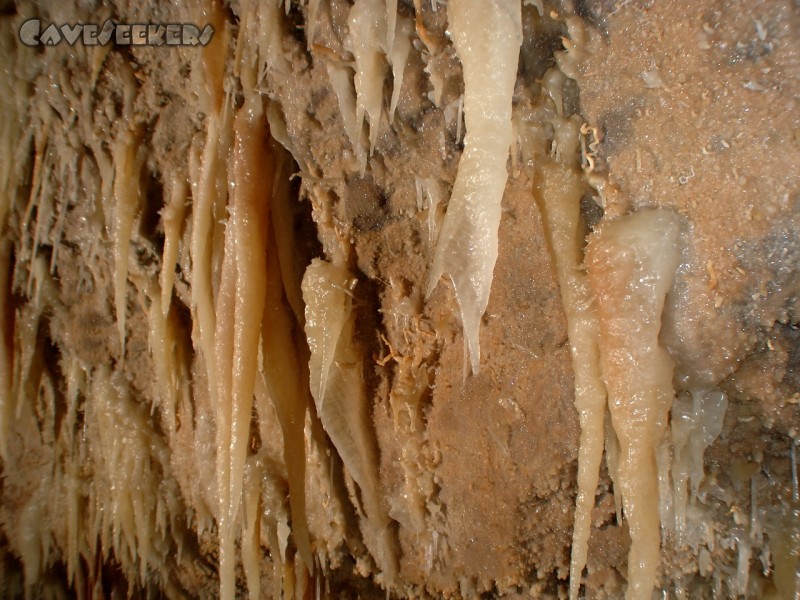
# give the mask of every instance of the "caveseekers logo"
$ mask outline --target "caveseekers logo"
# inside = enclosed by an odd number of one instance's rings
[[[128,24],[116,22],[110,19],[102,25],[86,23],[55,25],[57,24],[44,24],[38,19],[30,19],[23,23],[19,31],[19,37],[22,43],[28,46],[57,46],[63,42],[71,46],[79,42],[88,46],[103,46],[112,42],[118,45],[147,46],[206,46],[212,39],[215,30],[208,24],[202,30],[194,24]]]

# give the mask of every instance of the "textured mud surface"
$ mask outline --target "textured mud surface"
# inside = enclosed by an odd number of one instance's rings
[[[332,74],[341,73],[352,84],[348,1],[329,0],[269,8],[245,3],[168,5],[119,1],[10,6],[0,18],[0,144],[0,298],[3,467],[0,491],[0,587],[5,595],[218,597],[220,588],[219,398],[205,343],[197,280],[207,275],[220,330],[237,184],[234,116],[255,96],[270,126],[257,131],[270,157],[244,169],[265,180],[257,206],[268,213],[266,285],[277,291],[275,328],[281,330],[298,372],[270,371],[268,347],[261,344],[243,468],[243,498],[234,534],[236,595],[252,593],[256,579],[264,597],[500,597],[565,597],[569,581],[580,430],[566,317],[542,210],[542,190],[554,181],[577,179],[585,233],[623,215],[649,208],[669,209],[685,224],[679,268],[664,317],[661,338],[675,362],[676,407],[692,406],[691,395],[725,393],[728,409],[700,462],[703,479],[689,495],[685,533],[665,525],[658,577],[667,597],[792,597],[796,590],[800,525],[794,443],[800,427],[800,106],[800,14],[794,2],[623,2],[608,0],[523,5],[523,40],[513,105],[515,125],[491,297],[480,327],[481,365],[476,375],[469,368],[456,297],[447,278],[426,298],[431,260],[464,145],[462,66],[449,38],[445,2],[398,2],[398,15],[409,22],[411,48],[400,83],[386,66],[375,148],[365,147],[365,166],[346,130],[346,111]],[[310,395],[302,278],[311,259],[324,259],[347,270],[353,333],[345,349],[365,400],[362,423],[377,476],[379,508],[375,509]],[[216,37],[207,49],[61,46],[32,49],[18,44],[18,24],[32,15],[56,23],[91,21],[214,23]],[[587,599],[624,596],[630,539],[626,520],[618,521],[612,482],[604,462],[597,494],[583,590]],[[282,420],[275,381],[301,380],[294,430]],[[582,127],[579,142],[570,152],[556,137],[558,123],[571,118]],[[257,85],[249,84],[245,57],[258,47]],[[296,477],[300,463],[306,507],[298,512]],[[208,237],[196,243],[203,210],[209,211]],[[547,76],[560,66],[559,102]],[[307,522],[310,555],[303,549],[299,520]],[[400,84],[396,113],[389,119],[390,94]],[[389,519],[385,531],[375,531],[376,510]],[[262,36],[243,32],[260,22]],[[205,243],[207,264],[194,251]]]

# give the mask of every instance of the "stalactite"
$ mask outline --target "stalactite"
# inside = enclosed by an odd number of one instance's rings
[[[186,207],[187,181],[184,174],[180,174],[173,177],[170,183],[171,187],[169,199],[161,214],[161,219],[164,229],[164,246],[160,278],[161,295],[160,305],[164,318],[168,316],[175,278],[175,270],[178,264],[181,229],[184,222]]]
[[[170,548],[168,532],[159,530],[157,516],[160,497],[167,492],[164,484],[165,466],[161,459],[163,452],[158,449],[162,442],[158,439],[148,421],[149,417],[145,406],[137,404],[131,397],[130,389],[120,372],[112,372],[105,365],[93,372],[91,388],[92,401],[89,405],[87,417],[90,434],[96,442],[91,449],[93,473],[93,493],[97,519],[89,539],[101,539],[103,555],[108,557],[112,551],[127,571],[126,575],[130,581],[139,581],[142,586],[151,570],[163,578],[167,577],[165,560]]]
[[[696,499],[700,484],[704,478],[703,457],[705,451],[721,433],[728,402],[726,394],[718,390],[695,390],[692,394],[680,394],[673,404],[670,421],[670,429],[674,458],[671,465],[672,492],[674,505],[674,528],[678,547],[682,547],[687,523],[687,506],[690,498]]]
[[[245,489],[244,502],[244,525],[242,529],[242,562],[250,598],[256,600],[261,597],[260,574],[261,532],[261,494],[262,466],[255,455],[247,458],[244,474]]]
[[[313,565],[308,530],[305,501],[305,434],[304,429],[308,390],[301,378],[301,371],[293,337],[295,324],[285,302],[277,248],[272,237],[267,252],[267,264],[268,282],[262,336],[263,360],[263,370],[266,376],[270,396],[275,408],[284,436],[284,459],[287,469],[294,538],[300,558],[309,570]]]
[[[657,509],[659,496],[655,451],[664,434],[674,393],[672,385],[672,362],[666,350],[658,340],[665,297],[671,286],[680,257],[680,222],[673,213],[657,210],[636,213],[604,225],[590,239],[587,251],[589,281],[595,296],[602,343],[600,347],[602,375],[607,389],[613,426],[620,443],[619,476],[624,512],[629,524],[632,543],[629,555],[628,588],[626,594],[628,600],[649,599],[652,595],[660,553],[659,517]]]
[[[214,348],[214,333],[216,326],[212,280],[213,257],[223,255],[221,241],[214,218],[218,205],[224,205],[227,198],[227,185],[226,158],[229,153],[232,133],[232,111],[223,89],[224,63],[224,52],[228,42],[228,28],[219,2],[212,2],[211,21],[217,33],[211,43],[203,49],[200,73],[205,74],[201,86],[200,102],[206,116],[206,136],[198,172],[192,173],[192,236],[190,244],[190,252],[192,269],[191,296],[193,319],[199,331],[199,344],[203,357],[210,396],[215,404],[217,390]]]
[[[579,447],[578,491],[570,572],[570,598],[577,599],[583,569],[586,563],[592,511],[594,505],[604,441],[603,427],[606,402],[605,388],[600,376],[598,323],[586,274],[582,270],[582,229],[580,219],[580,201],[583,194],[583,182],[574,167],[554,165],[550,159],[544,159],[537,169],[537,198],[541,204],[549,242],[553,251],[555,266],[566,316],[571,351],[576,405],[581,423],[581,435]],[[560,127],[577,129],[576,123],[561,119]],[[570,162],[577,162],[577,154],[573,148]]]
[[[215,334],[216,365],[218,377],[217,438],[218,489],[220,496],[220,560],[221,598],[232,598],[234,593],[234,535],[241,498],[249,437],[253,396],[258,365],[258,349],[267,291],[267,272],[266,257],[270,199],[273,187],[274,160],[266,144],[268,129],[260,95],[254,93],[255,81],[254,64],[248,62],[243,65],[242,76],[246,99],[234,122],[235,142],[231,163],[229,219],[225,232],[225,253],[219,294],[217,298],[217,326]]]
[[[113,182],[114,209],[113,216],[114,272],[114,299],[120,348],[120,360],[125,361],[126,333],[127,289],[130,249],[134,219],[140,207],[141,170],[145,155],[139,151],[140,134],[133,125],[117,139],[112,150],[112,159],[114,167]],[[122,73],[124,105],[125,114],[131,115],[133,99],[136,93],[136,84],[131,70],[128,66]]]
[[[8,461],[8,439],[12,417],[13,387],[12,380],[14,369],[13,312],[11,301],[11,254],[13,246],[9,238],[1,238],[0,243],[0,456],[4,461]]]
[[[412,37],[414,30],[414,25],[411,19],[404,17],[398,17],[396,24],[396,33],[394,33],[388,56],[391,64],[393,77],[392,92],[389,111],[389,119],[390,123],[394,121],[394,117],[401,93],[404,73],[412,45]]]
[[[354,54],[356,71],[354,79],[356,95],[356,125],[360,132],[366,115],[369,127],[370,155],[374,149],[377,138],[383,103],[383,83],[387,64],[383,49],[385,45],[387,24],[385,20],[386,6],[382,0],[356,0],[349,13],[349,50]]]
[[[460,160],[457,176],[434,256],[429,279],[428,294],[436,287],[442,275],[449,274],[452,278],[461,313],[465,337],[473,373],[477,373],[480,361],[479,336],[480,320],[488,305],[494,266],[497,258],[501,203],[507,178],[506,164],[512,139],[511,115],[512,99],[522,38],[521,4],[514,0],[493,0],[487,5],[480,0],[454,0],[448,6],[448,18],[455,47],[464,71],[464,110],[466,125],[465,148]]]
[[[384,52],[387,56],[391,52],[394,46],[396,25],[398,17],[397,10],[397,0],[385,0],[386,28],[386,39],[383,45],[384,47]]]
[[[180,379],[176,357],[177,352],[174,325],[169,313],[165,314],[159,304],[163,296],[162,291],[156,283],[144,281],[142,285],[145,297],[142,303],[148,318],[149,326],[149,345],[155,367],[159,390],[161,407],[168,430],[174,433],[176,426],[176,408],[178,400]]]
[[[220,130],[229,125],[229,110],[227,102],[222,115],[208,114],[206,145],[203,152],[199,171],[196,175],[197,179],[193,182],[192,235],[190,252],[192,265],[192,306],[199,332],[201,346],[212,399],[216,394],[216,371],[213,340],[216,319],[212,286],[212,254],[222,251],[215,245],[213,213],[219,191],[217,187],[218,171],[225,167],[220,162],[220,155],[228,149],[220,147],[220,140],[227,137]]]
[[[345,132],[351,144],[359,170],[363,173],[366,168],[367,157],[362,138],[363,133],[362,122],[357,116],[357,102],[350,67],[330,60],[326,66],[331,85],[337,97],[339,109]]]
[[[305,329],[311,353],[309,365],[311,381],[311,390],[320,420],[350,474],[360,490],[375,546],[373,552],[388,585],[396,575],[397,559],[388,516],[382,506],[377,470],[377,458],[367,418],[367,404],[360,358],[354,343],[354,322],[352,316],[352,292],[355,281],[345,268],[315,258],[306,271],[302,286],[306,309]]]
[[[308,0],[307,37],[307,47],[309,51],[312,49],[314,43],[316,27],[317,24],[319,8],[321,0]],[[287,0],[287,11],[288,13],[289,0]]]

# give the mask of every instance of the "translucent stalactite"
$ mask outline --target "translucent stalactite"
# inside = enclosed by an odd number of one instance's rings
[[[384,51],[387,33],[386,6],[383,0],[356,0],[349,13],[349,48],[355,58],[356,125],[360,131],[366,116],[369,126],[369,134],[370,154],[374,149],[381,116],[383,100],[383,84],[387,65]]]
[[[307,269],[302,286],[306,309],[305,330],[311,352],[309,366],[311,382],[311,390],[320,420],[348,471],[359,488],[371,531],[366,531],[374,541],[372,550],[388,584],[396,576],[397,558],[388,515],[382,505],[377,471],[378,465],[371,426],[367,416],[368,407],[360,357],[354,341],[354,321],[352,317],[352,293],[355,281],[345,268],[315,258]]]
[[[429,279],[428,294],[433,291],[442,275],[449,274],[452,278],[461,313],[465,337],[473,373],[477,373],[480,361],[479,336],[480,320],[487,307],[498,249],[498,234],[501,212],[501,203],[508,174],[506,166],[512,139],[511,109],[520,48],[522,40],[521,4],[514,0],[454,0],[448,6],[448,20],[455,48],[463,67],[465,91],[464,96],[464,110],[466,125],[465,148],[460,160],[456,180],[437,244]]]
[[[671,286],[680,258],[680,221],[672,212],[649,209],[605,224],[590,238],[587,253],[589,279],[595,298],[602,342],[600,346],[602,372],[607,391],[612,422],[620,444],[618,481],[621,488],[624,512],[630,528],[631,544],[628,565],[627,600],[650,599],[655,584],[656,570],[660,558],[659,498],[656,450],[664,435],[674,394],[672,385],[673,367],[671,358],[658,339],[665,298]]]

